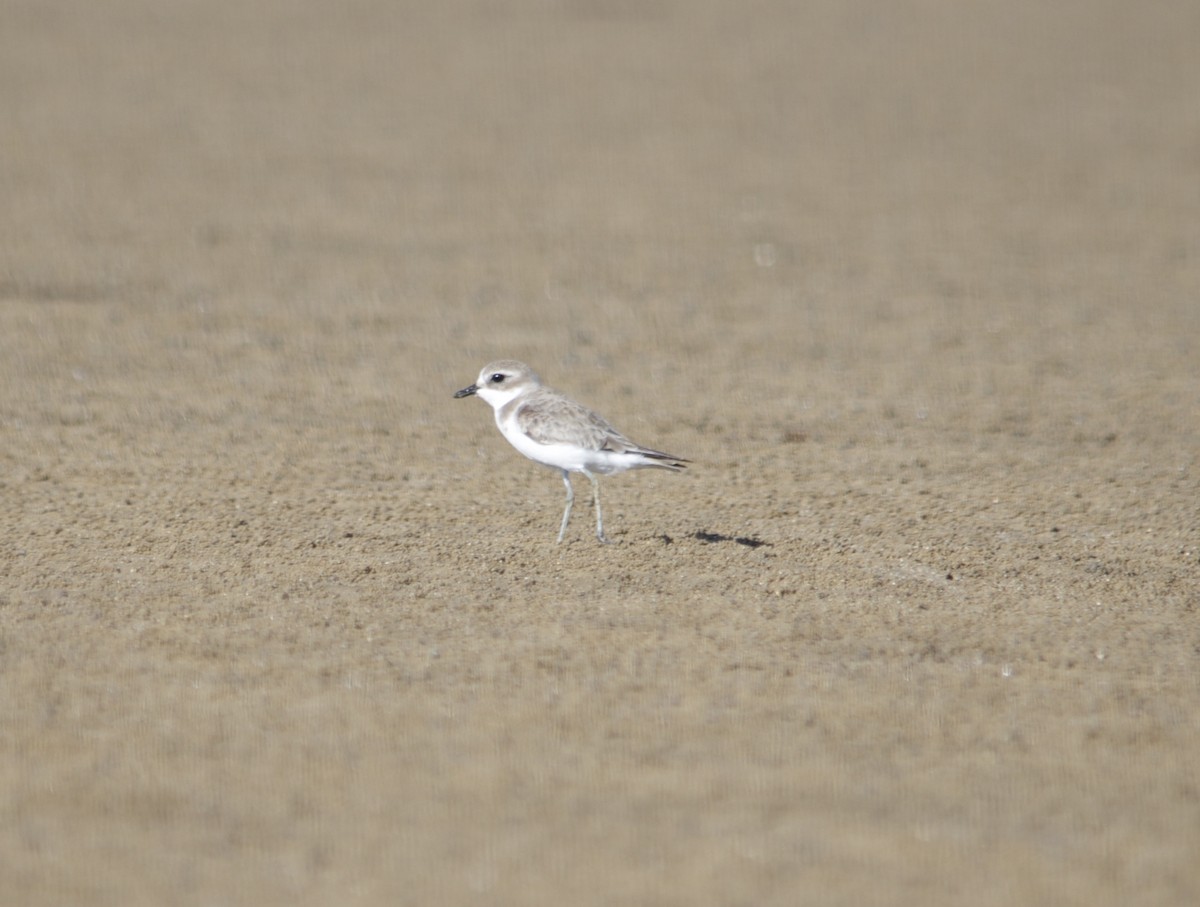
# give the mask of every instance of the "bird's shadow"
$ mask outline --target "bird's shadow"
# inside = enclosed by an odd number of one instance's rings
[[[713,544],[731,542],[753,549],[770,545],[770,543],[756,537],[742,536],[731,536],[699,529],[691,537],[707,544]],[[659,537],[667,544],[671,544],[674,540],[671,536],[664,534]]]

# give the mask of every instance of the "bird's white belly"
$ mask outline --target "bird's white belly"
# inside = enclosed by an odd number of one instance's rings
[[[609,474],[622,471],[629,466],[617,459],[618,455],[610,451],[593,450],[569,443],[543,444],[531,438],[521,431],[515,419],[502,422],[497,418],[497,425],[505,437],[518,451],[531,460],[553,468],[577,472],[585,471],[602,474]]]

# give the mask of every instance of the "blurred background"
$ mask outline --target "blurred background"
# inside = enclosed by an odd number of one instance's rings
[[[450,3],[2,2],[0,13],[0,653],[0,872],[15,903],[942,903],[1190,903],[1200,896],[1196,591],[1200,390],[1200,7],[1191,2],[693,2],[609,0]],[[636,439],[695,460],[687,477],[626,477],[606,484],[605,522],[619,543],[600,552],[583,534],[554,548],[562,485],[506,447],[484,406],[449,398],[497,357],[520,357]]]

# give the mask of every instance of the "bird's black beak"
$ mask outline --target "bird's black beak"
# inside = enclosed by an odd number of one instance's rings
[[[473,384],[454,393],[454,398],[461,398],[473,395],[477,393],[478,389],[476,385]]]

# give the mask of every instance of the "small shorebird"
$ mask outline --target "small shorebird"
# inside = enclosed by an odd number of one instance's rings
[[[598,540],[604,543],[609,541],[604,535],[597,474],[610,475],[632,469],[652,467],[680,471],[689,460],[659,451],[639,446],[620,433],[599,415],[564,395],[543,385],[535,372],[523,362],[499,359],[482,369],[475,383],[455,393],[455,398],[478,395],[493,408],[497,426],[506,439],[523,455],[539,463],[561,471],[567,492],[566,504],[557,541],[562,542],[569,522],[574,496],[569,472],[581,472],[592,483]]]

